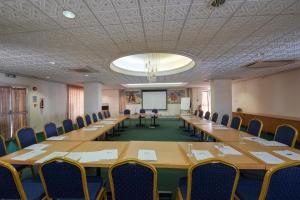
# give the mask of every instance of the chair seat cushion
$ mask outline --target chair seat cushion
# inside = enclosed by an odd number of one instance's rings
[[[33,179],[27,179],[22,181],[22,184],[25,192],[27,196],[27,199],[34,200],[38,200],[42,199],[45,195],[43,187],[39,179],[35,179],[31,178]]]
[[[179,184],[179,189],[182,195],[182,199],[184,200],[186,199],[187,191],[187,177],[182,177],[181,179],[180,177]]]
[[[240,200],[257,200],[260,194],[262,183],[262,181],[258,179],[248,178],[243,177],[241,176],[239,180],[238,186],[236,192],[236,193]]]

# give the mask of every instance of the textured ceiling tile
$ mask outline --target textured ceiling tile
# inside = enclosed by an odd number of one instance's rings
[[[179,6],[167,6],[166,11],[166,15],[165,13],[166,17],[165,15],[166,20],[181,20],[185,19],[186,16],[188,11],[189,6],[187,5],[183,5]]]
[[[164,7],[149,7],[145,8],[142,8],[143,21],[145,22],[158,21],[162,21],[164,18]]]
[[[118,10],[118,13],[122,23],[136,23],[141,22],[141,17],[139,9],[132,9],[128,10]]]

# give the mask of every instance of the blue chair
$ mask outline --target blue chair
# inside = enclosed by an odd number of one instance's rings
[[[221,124],[225,126],[227,126],[229,121],[229,115],[225,114],[222,116]]]
[[[109,117],[108,116],[106,111],[103,111],[103,114],[105,119]]]
[[[74,130],[73,125],[73,123],[71,119],[67,119],[63,121],[63,125],[64,133],[66,133],[70,132]]]
[[[101,110],[100,112],[99,110],[98,115],[99,120],[103,120],[103,116]]]
[[[152,113],[157,114],[158,113],[158,109],[152,109]]]
[[[91,118],[89,114],[86,114],[85,117],[86,124],[87,126],[91,124],[92,124]]]
[[[42,185],[38,179],[34,179],[32,178],[21,181],[18,173],[14,167],[8,163],[6,163],[2,161],[0,161],[0,186],[1,184],[0,191],[0,199],[10,199],[35,200],[39,200],[43,198],[45,196],[44,191]]]
[[[261,132],[263,127],[263,124],[261,120],[257,119],[252,119],[249,123],[248,125],[247,132],[252,135],[259,137],[260,137]]]
[[[213,114],[211,120],[211,121],[216,123],[218,119],[218,113],[216,112],[214,113]]]
[[[194,112],[194,116],[197,116],[198,110],[195,110]]]
[[[267,171],[263,180],[256,179],[252,178],[247,178],[241,177],[237,189],[236,196],[241,200],[293,200],[300,199],[300,161],[291,161],[293,162],[288,162],[276,166]]]
[[[208,159],[199,162],[191,166],[188,170],[188,176],[180,179],[179,184],[177,195],[177,199],[184,200],[200,200],[198,199],[215,200],[223,199],[229,200],[233,200],[238,182],[239,176],[239,170],[233,165],[224,161],[219,160],[215,159]]]
[[[16,141],[20,149],[27,147],[34,144],[37,144],[37,141],[36,136],[33,129],[29,127],[25,127],[17,130],[16,137]]]
[[[130,115],[131,113],[129,109],[125,109],[124,111],[124,115]]]
[[[140,109],[140,114],[145,114],[146,112],[146,110],[144,109]]]
[[[44,135],[46,139],[54,136],[58,136],[58,133],[57,128],[55,124],[55,123],[50,122],[50,123],[45,124],[44,127]]]
[[[232,118],[231,122],[230,127],[237,130],[241,130],[240,129],[242,122],[242,118],[240,116],[236,116]]]
[[[284,125],[282,125],[278,126],[275,133],[274,140],[292,147],[294,147],[296,143],[296,141],[298,137],[298,133],[297,129],[290,125],[286,124]]]
[[[112,200],[121,200],[119,199],[128,200],[158,200],[157,185],[157,172],[154,166],[145,162],[134,159],[129,159],[131,160],[126,160],[118,162],[112,165],[109,170],[109,179],[112,195]]]
[[[103,182],[101,178],[96,176],[94,177],[87,177],[84,167],[76,161],[70,159],[64,158],[54,158],[48,161],[47,161],[40,166],[39,170],[39,174],[45,190],[47,199],[81,199],[90,200],[101,199],[105,197],[105,191]]]
[[[109,110],[107,110],[107,117],[110,118],[111,116],[111,114]]]
[[[204,118],[207,120],[211,119],[210,118],[210,112],[208,110],[205,114]]]
[[[94,124],[96,122],[98,122],[98,119],[96,113],[93,113],[92,116]]]
[[[77,125],[80,130],[82,128],[85,127],[84,121],[82,117],[80,116],[79,115],[76,119]]]
[[[198,117],[203,118],[203,111],[201,109],[198,114]]]

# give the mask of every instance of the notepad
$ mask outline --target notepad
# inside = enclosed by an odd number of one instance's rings
[[[12,158],[14,160],[18,160],[23,161],[33,158],[46,152],[47,151],[41,150],[34,150],[29,152],[28,152],[17,156]]]
[[[192,152],[196,160],[203,160],[215,157],[207,150],[192,150]]]
[[[65,138],[65,136],[54,136],[47,139],[48,140],[56,140],[57,141],[66,139]]]
[[[116,118],[106,118],[108,119],[104,119],[104,121],[114,121],[118,119]]]
[[[273,151],[273,152],[285,157],[286,157],[292,160],[300,161],[300,154],[287,150],[279,150],[277,151]]]
[[[103,124],[111,124],[109,125],[117,124],[115,122],[111,121],[102,121]]]
[[[284,161],[278,158],[267,152],[249,152],[253,155],[264,162],[268,164],[279,164],[284,162]]]
[[[259,143],[264,146],[270,146],[271,147],[278,146],[279,147],[286,146],[288,145],[275,141],[269,141],[265,140],[267,141],[260,141]]]
[[[212,123],[206,122],[196,122],[192,124],[199,125],[210,125]]]
[[[116,149],[106,149],[108,150],[104,150],[92,152],[82,152],[81,157],[79,161],[80,162],[82,163],[93,162],[104,160],[114,160],[118,158],[118,150]]]
[[[60,157],[64,156],[70,152],[54,152],[50,154],[35,162],[36,163],[44,163],[46,161],[56,157]]]
[[[96,128],[103,128],[105,126],[103,125],[94,125],[91,127]]]
[[[138,151],[138,158],[139,160],[152,161],[156,161],[157,159],[156,152],[153,150],[146,150],[142,149]]]
[[[86,131],[96,131],[98,129],[96,128],[84,128],[81,130]]]
[[[35,144],[31,145],[23,149],[34,150],[41,150],[46,148],[51,145],[49,144]]]
[[[226,127],[215,126],[217,127],[213,127],[213,129],[218,130],[230,130]]]
[[[214,147],[216,148],[224,154],[227,155],[242,155],[242,153],[241,153],[235,149],[229,146],[223,146],[221,149],[219,146],[215,145]]]

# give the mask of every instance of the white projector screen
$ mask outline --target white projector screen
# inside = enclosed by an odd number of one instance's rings
[[[157,109],[166,110],[167,108],[167,91],[163,90],[165,91],[142,91],[142,106],[144,109],[148,109],[152,110],[153,109]]]

